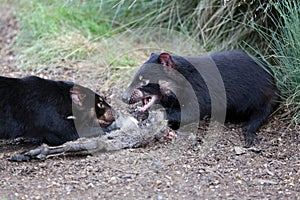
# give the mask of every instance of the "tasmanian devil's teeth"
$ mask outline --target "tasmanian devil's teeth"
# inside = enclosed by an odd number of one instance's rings
[[[158,98],[158,96],[156,95],[154,95],[150,97],[149,101],[147,101],[147,103],[142,107],[141,111],[145,111],[150,108],[154,103],[155,105],[155,103]]]
[[[144,103],[145,104],[149,103],[148,102],[147,98],[145,98],[143,99]]]

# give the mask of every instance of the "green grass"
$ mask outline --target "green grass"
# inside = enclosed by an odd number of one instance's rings
[[[88,38],[94,35],[104,34],[108,33],[111,29],[110,23],[106,22],[100,14],[100,5],[92,1],[86,2],[84,3],[80,1],[65,1],[53,0],[49,1],[45,0],[25,0],[20,2],[21,11],[20,16],[23,23],[24,32],[25,31],[31,39],[37,39],[45,35],[54,35],[58,33],[64,33],[64,31],[75,31],[80,30],[83,35]]]
[[[283,111],[282,117],[285,118],[290,119],[293,125],[300,125],[300,2],[292,0],[278,1],[273,1],[270,2],[279,16],[272,15],[271,17],[274,21],[276,25],[276,31],[266,32],[262,26],[260,33],[267,43],[269,43],[269,47],[273,53],[273,54],[264,59],[269,62],[269,65],[274,65],[272,66],[281,94],[281,107]]]
[[[100,10],[101,4],[94,1],[69,1],[53,0],[49,1],[45,0],[24,0],[19,2],[18,10],[21,26],[21,30],[16,43],[18,48],[17,49],[20,55],[19,59],[21,67],[26,67],[34,65],[38,63],[49,64],[58,62],[62,59],[77,60],[84,59],[89,56],[97,53],[97,49],[95,47],[93,38],[110,34],[112,27],[109,22],[101,14]]]
[[[273,24],[268,21],[267,14],[269,10],[269,5],[258,0],[252,0],[250,4],[248,1],[233,0],[227,1],[224,5],[224,1],[214,0],[202,0],[198,1],[188,0],[155,0],[151,1],[143,0],[137,1],[133,0],[129,1],[110,0],[102,6],[110,13],[113,13],[113,21],[130,28],[145,27],[161,27],[169,30],[169,36],[176,30],[192,38],[207,51],[211,51],[238,48],[246,42],[250,44],[257,44],[261,47],[264,43],[260,41],[259,35],[256,33],[255,26],[257,24],[267,26]]]
[[[284,113],[284,116],[290,116],[294,124],[300,125],[300,2],[291,0],[285,0],[276,5],[276,9],[280,15],[280,21],[278,21],[278,33],[273,32],[272,36],[273,40],[273,49],[275,53],[274,60],[277,66],[275,69],[275,73],[282,95],[283,101],[283,105],[286,109],[286,113]]]

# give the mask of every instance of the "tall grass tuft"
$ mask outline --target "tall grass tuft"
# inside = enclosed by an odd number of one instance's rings
[[[271,34],[267,34],[264,32],[262,32],[263,37],[269,42],[271,48],[274,53],[271,58],[271,62],[275,63],[273,70],[279,86],[281,92],[282,100],[282,105],[284,112],[282,117],[290,118],[293,125],[300,125],[300,2],[292,0],[278,1],[274,0],[270,2],[274,7],[278,13],[280,17],[279,19],[273,16],[272,18],[275,22],[277,31],[271,31]]]
[[[146,27],[159,27],[169,29],[171,34],[175,30],[183,33],[193,38],[208,51],[215,50],[213,51],[236,48],[246,43],[254,45],[259,44],[260,47],[264,44],[261,40],[255,29],[256,24],[269,27],[273,24],[267,18],[270,7],[269,4],[259,0],[232,0],[228,1],[212,0],[201,0],[197,1],[191,0],[157,0],[149,1],[145,0],[135,1],[136,0],[126,1],[111,0],[103,5],[108,14],[113,14],[113,21],[119,24],[125,24],[127,28]]]

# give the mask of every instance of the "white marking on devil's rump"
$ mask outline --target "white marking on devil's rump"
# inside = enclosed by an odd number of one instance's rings
[[[74,116],[68,116],[67,119],[76,119],[76,117]]]

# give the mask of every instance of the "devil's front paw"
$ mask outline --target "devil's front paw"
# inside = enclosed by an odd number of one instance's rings
[[[256,145],[260,143],[260,139],[259,138],[256,134],[257,133],[245,133],[245,147],[249,148],[250,147]]]

